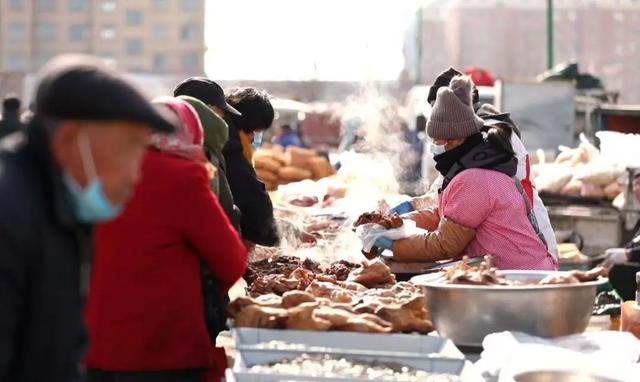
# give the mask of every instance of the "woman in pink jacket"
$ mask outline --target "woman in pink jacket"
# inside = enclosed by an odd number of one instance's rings
[[[439,89],[427,127],[428,134],[443,152],[435,156],[436,168],[443,176],[444,181],[439,193],[438,209],[417,211],[410,215],[422,227],[430,232],[393,242],[384,238],[378,240],[376,246],[392,249],[396,261],[433,261],[458,258],[465,254],[474,257],[490,254],[494,256],[496,266],[501,269],[530,269],[551,270],[557,268],[557,262],[548,252],[544,238],[539,232],[530,201],[520,182],[515,178],[517,171],[517,161],[511,142],[511,128],[504,124],[497,125],[482,133],[484,123],[474,112],[472,105],[472,82],[468,77],[460,76],[452,79],[450,85]]]

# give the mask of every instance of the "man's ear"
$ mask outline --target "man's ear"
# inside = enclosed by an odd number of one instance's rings
[[[51,148],[55,159],[62,165],[68,162],[71,149],[73,144],[77,145],[76,141],[78,130],[78,123],[73,121],[60,121],[51,134]]]
[[[75,121],[61,121],[58,124],[53,132],[52,131],[50,145],[52,154],[59,167],[72,171],[73,163],[77,162],[78,156],[79,156],[77,139],[81,127],[79,122]]]

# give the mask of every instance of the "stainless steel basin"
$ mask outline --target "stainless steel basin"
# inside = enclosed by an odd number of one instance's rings
[[[572,285],[485,286],[455,285],[434,281],[432,276],[416,276],[411,281],[423,287],[428,298],[428,305],[435,328],[442,336],[450,338],[457,344],[462,345],[479,346],[486,335],[497,332],[508,331],[517,331],[548,338],[569,335],[583,332],[589,323],[598,285],[606,283],[607,279]],[[508,279],[534,283],[555,272],[541,271],[504,271]]]

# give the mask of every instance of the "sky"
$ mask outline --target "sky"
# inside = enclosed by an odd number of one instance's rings
[[[208,48],[205,58],[205,69],[209,77],[224,80],[242,79],[259,80],[324,80],[343,81],[396,80],[404,65],[403,46],[405,33],[410,23],[415,21],[415,11],[420,0],[206,0],[205,37]]]

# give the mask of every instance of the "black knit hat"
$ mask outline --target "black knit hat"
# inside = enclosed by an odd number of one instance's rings
[[[239,111],[226,102],[225,95],[222,87],[215,82],[205,77],[191,77],[184,80],[175,87],[174,92],[174,96],[177,97],[183,95],[189,96],[197,99],[208,105],[211,105],[219,107],[235,115],[242,115]]]
[[[437,94],[439,88],[444,87],[449,85],[451,81],[454,77],[464,74],[451,67],[444,71],[437,76],[433,84],[430,88],[427,100],[430,105],[435,102]],[[474,84],[473,89],[473,96],[472,101],[474,105],[479,101],[479,95],[477,87]]]
[[[158,132],[174,132],[177,118],[167,111],[153,106],[145,97],[123,78],[113,71],[104,66],[99,59],[91,56],[74,54],[60,56],[48,62],[39,74],[40,79],[35,98],[35,112],[36,116],[61,119],[101,120],[138,122],[145,124],[151,129]]]

